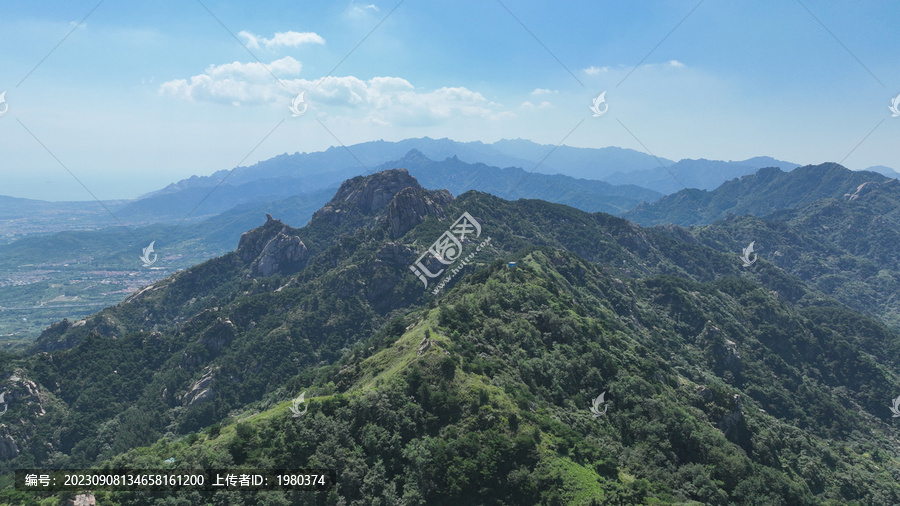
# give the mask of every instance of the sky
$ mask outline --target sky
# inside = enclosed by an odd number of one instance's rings
[[[184,178],[255,163],[283,153],[310,152],[368,141],[425,137],[484,142],[520,138],[550,145],[629,148],[674,160],[693,158],[735,160],[765,155],[801,164],[837,162],[856,170],[879,164],[900,170],[900,118],[889,109],[900,92],[900,2],[797,0],[614,1],[412,0],[383,2],[303,1],[253,3],[218,0],[160,0],[145,2],[67,0],[5,3],[0,25],[0,150],[0,194],[48,200],[130,199]],[[594,99],[605,91],[600,116],[591,111]]]

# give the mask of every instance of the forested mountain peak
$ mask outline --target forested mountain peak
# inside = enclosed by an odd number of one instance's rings
[[[422,189],[417,180],[409,174],[406,169],[391,169],[368,176],[358,176],[344,182],[340,187],[334,197],[326,206],[338,206],[348,203],[352,203],[365,213],[373,213],[384,207],[400,190],[411,187],[417,189]]]
[[[44,333],[35,354],[0,362],[0,377],[15,373],[33,382],[43,398],[40,415],[17,392],[7,400],[11,423],[0,435],[17,446],[0,460],[0,471],[26,466],[69,467],[87,466],[164,468],[171,459],[184,468],[333,468],[339,473],[338,485],[329,495],[331,503],[460,504],[476,489],[483,504],[657,503],[834,504],[899,502],[896,432],[887,407],[900,388],[895,371],[899,338],[895,330],[826,296],[782,268],[765,238],[749,268],[738,259],[745,230],[711,226],[715,241],[678,226],[644,228],[620,218],[537,200],[509,201],[471,190],[454,199],[448,192],[425,189],[403,169],[348,180],[307,226],[295,229],[268,215],[266,223],[244,234],[236,251],[184,270],[76,324],[60,324]],[[413,269],[431,251],[430,273],[447,272],[424,287]],[[458,243],[448,237],[463,217],[472,228]],[[154,498],[138,491],[127,504],[153,504]],[[280,503],[304,503],[299,493],[288,492]],[[308,402],[300,416],[290,410],[292,402]],[[865,197],[841,205],[858,208]]]
[[[453,201],[454,197],[446,190],[426,190],[419,183],[405,168],[384,170],[368,176],[358,176],[343,183],[333,198],[321,209],[314,214],[310,223],[314,226],[324,223],[340,227],[349,234],[356,226],[373,226],[378,223],[386,223],[390,229],[392,237],[398,237],[423,221],[426,216],[444,217],[444,207]]]

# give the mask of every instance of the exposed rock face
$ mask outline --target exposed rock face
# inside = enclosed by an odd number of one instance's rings
[[[218,317],[215,323],[208,328],[200,337],[200,341],[211,353],[219,353],[223,347],[231,343],[236,334],[236,329],[231,320]]]
[[[335,223],[340,223],[342,217],[336,211],[348,203],[353,204],[365,214],[370,214],[381,209],[391,201],[397,193],[406,188],[422,189],[417,180],[409,174],[406,169],[393,169],[374,174],[370,176],[358,176],[344,182],[330,202],[314,214],[314,217],[324,218]]]
[[[443,207],[453,201],[453,197],[447,190],[429,191],[413,187],[408,187],[397,193],[388,205],[387,212],[387,219],[391,229],[391,238],[398,238],[425,220],[425,217],[431,215],[443,218],[445,215]]]
[[[737,349],[737,346],[735,342],[725,338],[723,354],[722,352],[724,366],[734,368],[739,367],[741,362],[741,356]]]
[[[409,247],[398,242],[387,242],[376,254],[376,263],[383,262],[391,265],[400,266],[408,264],[415,256],[415,252]]]
[[[420,346],[417,351],[417,356],[421,356],[422,355],[429,350],[432,345],[432,341],[426,337],[421,341]]]
[[[34,351],[41,351],[50,352],[62,349],[67,349],[76,345],[80,338],[76,333],[67,332],[75,326],[65,317],[62,321],[51,323],[50,327],[44,330],[35,341],[34,346]]]
[[[45,397],[41,392],[38,386],[35,382],[20,376],[23,372],[18,370],[0,385],[0,416],[13,407],[13,405],[25,405],[25,411],[35,416],[42,416],[46,413],[43,404],[45,401]]]
[[[433,191],[425,189],[403,168],[383,171],[367,176],[361,176],[345,181],[330,202],[314,213],[312,221],[324,221],[334,225],[377,226],[386,220],[392,238],[398,238],[423,221],[428,216],[445,217],[443,207],[454,200],[453,196],[446,190]]]
[[[732,400],[734,410],[723,416],[718,425],[719,429],[727,436],[732,435],[731,433],[735,430],[744,419],[742,398],[741,400],[741,395],[735,394]]]
[[[95,495],[89,492],[75,495],[74,499],[70,499],[65,502],[66,506],[96,506],[96,500]]]
[[[629,233],[619,240],[620,244],[627,248],[643,253],[650,249],[650,244],[645,233],[641,227],[635,224],[631,223]]]
[[[851,202],[863,197],[868,194],[880,189],[900,184],[900,181],[894,179],[882,182],[867,182],[859,185],[854,193],[848,193],[844,195]]]
[[[192,386],[189,392],[183,397],[183,404],[186,406],[191,406],[211,400],[213,397],[215,392],[212,386],[214,379],[214,370],[210,369],[195,383]]]
[[[11,435],[7,434],[0,436],[0,461],[6,461],[15,458],[19,453],[19,449],[15,441]]]
[[[297,234],[296,230],[267,214],[267,222],[262,226],[242,234],[236,253],[243,262],[250,263],[251,269],[254,275],[268,276],[278,272],[288,272],[301,269],[305,264],[309,256],[308,249]]]

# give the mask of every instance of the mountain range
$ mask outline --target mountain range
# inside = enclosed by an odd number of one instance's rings
[[[12,214],[18,199],[10,199],[10,244],[0,246],[0,324],[7,345],[18,345],[37,336],[41,328],[65,317],[80,318],[102,305],[115,304],[134,289],[231,250],[243,232],[260,224],[265,213],[275,214],[291,225],[304,226],[314,211],[326,203],[342,179],[356,175],[355,169],[308,175],[301,171],[290,176],[260,167],[256,180],[242,173],[222,180],[191,178],[163,191],[132,202],[80,203],[53,204],[27,200],[19,215]],[[507,198],[536,198],[568,204],[585,210],[619,214],[646,200],[656,200],[662,194],[634,186],[615,186],[601,181],[581,180],[567,176],[529,173],[519,168],[503,168],[465,163],[455,156],[438,163],[413,148],[398,160],[386,161],[378,170],[405,166],[432,187],[448,189],[455,195],[477,188]],[[140,251],[151,243],[162,261],[146,267],[139,260]],[[261,165],[267,166],[292,165],[278,158]]]
[[[481,168],[504,169],[503,175],[490,177],[521,177],[525,175],[560,175],[581,180],[592,180],[595,188],[599,181],[626,188],[643,187],[643,195],[669,194],[684,188],[712,189],[733,178],[753,173],[761,167],[776,166],[788,171],[799,165],[766,157],[757,157],[739,162],[685,159],[677,162],[618,147],[590,148],[544,145],[521,139],[501,140],[490,144],[423,137],[394,142],[374,141],[343,147],[333,147],[321,152],[283,154],[250,166],[218,171],[210,176],[188,178],[143,196],[116,213],[127,219],[154,217],[159,220],[181,218],[189,214],[193,216],[209,216],[228,209],[236,203],[261,202],[336,186],[346,178],[398,166],[413,150],[432,161],[451,160]],[[629,200],[611,202],[612,207],[591,209],[617,213],[621,207],[631,205]],[[610,191],[615,186],[601,186],[602,195],[620,196],[622,192]],[[506,181],[497,188],[513,189],[516,182]],[[547,183],[555,180],[543,178]]]
[[[696,189],[685,189],[666,196],[655,202],[643,203],[623,214],[625,218],[645,226],[670,223],[685,226],[711,223],[728,215],[748,215],[761,216],[776,210],[794,208],[825,198],[848,198],[858,186],[868,182],[884,182],[890,178],[877,173],[863,171],[855,172],[833,163],[811,165],[785,172],[775,167],[764,168],[753,174],[730,180],[711,191]]]
[[[749,195],[723,205],[720,199],[697,199],[704,224],[690,228],[669,224],[644,228],[622,218],[535,199],[506,200],[474,189],[457,196],[443,189],[426,189],[405,169],[390,169],[345,180],[303,228],[291,226],[274,216],[240,236],[235,250],[180,271],[83,320],[58,322],[43,332],[29,353],[0,356],[0,376],[11,423],[0,426],[0,473],[28,466],[126,468],[336,468],[339,484],[329,492],[219,493],[215,500],[225,503],[461,504],[476,496],[482,504],[891,504],[900,502],[898,431],[889,401],[900,394],[898,326],[889,313],[854,296],[891,287],[897,271],[894,221],[900,188],[894,180],[829,164],[783,172],[771,168],[733,182]],[[93,492],[97,499],[129,504],[199,503],[201,496],[161,497],[150,492]],[[425,173],[457,167],[458,160],[433,161],[411,152]],[[0,503],[40,499],[7,488],[0,490]],[[749,266],[740,259],[741,248],[754,239],[760,247]],[[766,215],[727,216],[736,206]],[[301,415],[291,410],[293,401],[307,404]],[[682,217],[694,203],[672,211]]]
[[[733,179],[756,173],[761,168],[776,167],[786,171],[791,171],[800,165],[775,159],[770,157],[755,157],[750,159],[738,162],[700,159],[684,159],[667,166],[630,172],[618,172],[602,179],[613,184],[631,184],[654,190],[664,194],[670,194],[685,189],[712,190]]]

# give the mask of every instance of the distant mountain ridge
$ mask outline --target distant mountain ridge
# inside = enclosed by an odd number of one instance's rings
[[[823,198],[842,197],[866,182],[883,182],[890,178],[873,172],[852,171],[834,162],[817,165],[809,165],[785,172],[775,167],[762,168],[754,174],[730,180],[712,191],[693,189],[682,190],[666,196],[655,202],[640,204],[622,216],[644,226],[663,224],[673,224],[685,226],[707,224],[723,218],[729,214],[762,216],[777,210],[797,208]]]
[[[866,171],[879,173],[888,177],[895,178],[900,178],[900,173],[893,168],[881,165],[875,165],[862,170]]]
[[[135,219],[141,217],[154,216],[161,220],[179,218],[192,211],[192,216],[209,216],[227,210],[233,205],[282,198],[335,186],[345,179],[383,169],[392,161],[401,160],[413,149],[433,161],[455,158],[461,162],[499,168],[516,167],[528,173],[565,175],[570,177],[596,179],[614,171],[634,171],[658,165],[656,158],[634,150],[619,148],[577,148],[566,146],[543,145],[520,139],[499,141],[493,144],[478,142],[462,142],[424,137],[393,142],[375,141],[343,147],[332,147],[322,152],[283,154],[253,165],[218,171],[209,176],[192,176],[145,195],[125,207],[120,213],[124,218]],[[629,197],[598,206],[596,210],[620,213],[644,200],[655,200],[657,193],[634,189],[614,196]],[[591,184],[593,190],[605,195],[613,195],[607,185]],[[583,197],[571,196],[565,202],[584,202]],[[445,186],[439,182],[435,182],[435,186]],[[642,195],[634,199],[631,194]],[[526,191],[521,197],[530,196]]]
[[[398,168],[407,169],[423,186],[433,188],[445,188],[456,196],[471,190],[477,190],[511,200],[522,198],[539,199],[568,205],[589,212],[604,212],[619,215],[641,202],[658,200],[662,195],[651,190],[631,185],[613,185],[602,181],[578,179],[563,175],[549,175],[529,172],[517,167],[497,168],[482,163],[468,164],[455,156],[439,161],[432,160],[417,150],[411,150],[403,158],[380,165],[376,171]]]
[[[220,170],[209,176],[194,176],[175,183],[159,192],[169,192],[196,186],[213,187],[226,177],[229,184],[237,186],[253,180],[280,177],[294,177],[350,170],[361,173],[374,171],[375,167],[389,161],[401,158],[414,148],[433,160],[442,160],[453,156],[470,163],[483,163],[490,166],[505,167],[516,166],[525,170],[548,174],[558,173],[576,177],[599,179],[599,176],[617,171],[627,172],[649,168],[659,164],[655,157],[633,150],[613,147],[603,148],[579,148],[564,146],[543,145],[522,139],[498,141],[490,145],[479,141],[460,142],[445,138],[437,139],[422,137],[392,142],[380,140],[351,145],[331,147],[321,152],[282,154],[250,166],[243,166],[228,170]]]
[[[216,172],[209,176],[195,176],[181,180],[128,205],[122,212],[123,216],[133,219],[155,213],[161,219],[193,211],[195,216],[206,216],[227,210],[228,203],[247,203],[286,197],[334,186],[347,178],[388,168],[391,162],[402,160],[412,150],[431,160],[440,161],[455,159],[462,163],[505,169],[517,168],[531,175],[560,175],[582,180],[603,181],[615,186],[639,187],[651,190],[653,194],[634,189],[618,191],[590,182],[591,193],[627,198],[606,200],[595,206],[587,206],[585,190],[558,192],[530,193],[531,197],[570,204],[580,208],[619,214],[640,202],[655,200],[654,194],[669,194],[685,188],[711,189],[730,179],[752,173],[764,166],[777,166],[789,171],[799,165],[762,156],[738,162],[687,159],[676,162],[629,149],[615,147],[593,148],[545,145],[522,139],[503,139],[490,144],[423,137],[391,142],[381,140],[330,148],[320,152],[284,154],[254,164]],[[503,191],[513,189],[507,184],[494,181],[486,191],[496,190],[504,198],[519,198]],[[446,185],[431,178],[428,183],[438,187]],[[477,178],[470,178],[473,182],[464,189],[471,189]],[[531,190],[538,189],[530,182]]]
[[[854,309],[874,316],[894,329],[900,329],[900,300],[894,295],[900,292],[900,255],[900,182],[896,178],[879,182],[873,181],[863,183],[844,194],[820,199],[804,205],[780,210],[761,216],[731,216],[710,225],[691,228],[691,233],[704,243],[721,251],[732,251],[736,256],[749,242],[754,241],[759,260],[773,265],[793,275]],[[674,231],[678,227],[666,227]]]
[[[691,188],[711,190],[734,178],[752,174],[763,167],[778,167],[785,171],[790,171],[800,166],[798,164],[787,162],[764,156],[760,156],[739,162],[701,159],[684,159],[665,167],[657,166],[651,169],[626,173],[618,172],[602,179],[613,184],[631,184],[654,190],[664,194],[671,194],[686,188]]]

